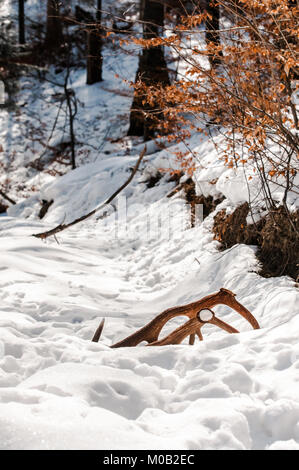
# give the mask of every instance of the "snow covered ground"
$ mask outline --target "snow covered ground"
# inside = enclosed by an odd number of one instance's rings
[[[181,192],[171,198],[166,197],[174,187],[167,174],[152,188],[147,187],[145,180],[159,169],[174,166],[171,150],[155,151],[150,145],[143,165],[144,171],[138,174],[116,202],[120,219],[116,219],[113,205],[105,218],[93,217],[59,235],[44,242],[30,235],[62,223],[67,223],[99,205],[125,181],[143,146],[130,141],[106,142],[105,150],[91,152],[79,168],[59,178],[47,174],[25,173],[21,159],[30,159],[30,137],[21,136],[20,124],[14,123],[15,132],[8,137],[7,114],[2,109],[0,142],[6,150],[8,140],[19,152],[15,173],[10,173],[13,189],[19,180],[27,182],[27,198],[12,208],[0,220],[0,449],[299,449],[299,339],[298,291],[293,280],[287,277],[265,279],[259,276],[255,247],[239,245],[220,253],[211,233],[214,212],[194,228],[189,228],[189,215]],[[187,303],[218,291],[220,287],[230,288],[259,321],[261,329],[253,331],[245,321],[227,307],[215,307],[217,315],[240,330],[239,335],[230,335],[211,326],[203,328],[204,342],[174,346],[109,349],[109,345],[132,333],[166,308]],[[109,92],[105,81],[87,89],[84,85],[84,71],[77,70],[73,76],[73,86],[84,104],[77,119],[77,132],[82,138],[85,129],[88,142],[96,145],[107,137],[107,128],[116,139],[123,133],[130,105],[130,97],[116,96]],[[189,144],[198,157],[197,190],[207,195],[225,194],[226,198],[217,209],[232,209],[247,198],[247,186],[242,174],[224,167],[216,154],[213,142],[206,137],[202,142],[195,134]],[[41,199],[55,200],[42,222],[37,217]],[[91,339],[102,318],[107,318],[100,343],[92,343]],[[127,55],[121,66],[133,75],[136,58]],[[162,336],[179,325],[184,319],[175,319],[163,329]],[[108,68],[117,63],[117,58],[104,60]],[[120,78],[119,82],[109,83],[109,88],[120,87]]]
[[[298,292],[289,278],[262,279],[256,272],[257,264],[253,247],[241,245],[220,254],[210,232],[212,215],[196,228],[186,230],[177,220],[177,232],[162,224],[161,232],[146,236],[151,212],[162,216],[170,207],[165,195],[173,185],[162,180],[155,188],[147,189],[140,174],[127,190],[128,205],[134,207],[138,201],[143,211],[128,210],[128,233],[116,232],[114,214],[97,221],[92,219],[58,235],[59,245],[52,239],[44,242],[29,236],[62,220],[62,208],[71,215],[86,209],[85,177],[95,164],[89,164],[65,176],[44,191],[54,195],[56,203],[50,208],[44,224],[31,217],[4,217],[0,218],[1,252],[0,291],[1,300],[0,333],[2,351],[0,385],[0,440],[2,448],[67,449],[73,448],[122,449],[210,449],[299,448],[299,348]],[[263,329],[251,332],[250,326],[226,307],[215,307],[216,313],[243,332],[238,335],[229,335],[212,327],[206,327],[204,342],[193,345],[110,349],[109,345],[136,330],[165,308],[186,303],[217,291],[222,286],[237,293],[237,298],[255,315]],[[125,176],[123,168],[132,165],[132,157],[110,158],[91,170],[90,193],[101,199],[108,196]],[[103,335],[99,344],[90,341],[102,317],[107,318]],[[178,197],[174,201],[177,213],[184,202]],[[74,199],[73,185],[79,185],[78,196]],[[168,330],[178,324],[177,320],[168,325]]]

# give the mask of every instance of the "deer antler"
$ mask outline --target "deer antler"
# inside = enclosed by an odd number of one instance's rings
[[[219,292],[207,296],[198,301],[182,306],[170,308],[161,313],[146,325],[131,335],[111,346],[111,348],[126,347],[136,346],[143,341],[147,341],[149,346],[158,346],[170,344],[179,344],[188,336],[190,335],[189,344],[194,344],[196,334],[201,341],[203,339],[201,331],[202,326],[207,323],[213,324],[230,333],[238,333],[238,330],[216,317],[211,308],[219,304],[223,304],[229,306],[248,321],[254,329],[260,329],[259,324],[253,315],[240,303],[235,298],[235,294],[227,289],[221,288]],[[174,317],[184,315],[190,318],[188,321],[164,338],[159,340],[159,335],[162,329],[167,322]],[[99,341],[99,329],[101,334],[103,326],[103,321],[95,334],[93,341]]]

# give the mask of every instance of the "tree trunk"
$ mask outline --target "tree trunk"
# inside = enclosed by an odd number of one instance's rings
[[[170,84],[166,63],[162,46],[155,46],[157,47],[144,48],[139,58],[139,63],[136,75],[135,83],[141,80],[147,85],[155,85],[159,84],[168,85]],[[143,136],[146,141],[155,135],[155,127],[152,115],[154,109],[155,114],[162,118],[162,111],[157,111],[158,105],[150,105],[141,103],[146,97],[138,91],[135,91],[133,102],[131,107],[130,120],[128,135]],[[149,39],[158,37],[161,35],[164,22],[164,5],[148,0],[141,0],[140,5],[140,15],[143,22],[143,35],[144,39]]]
[[[58,48],[62,43],[63,38],[62,29],[62,25],[60,16],[59,11],[59,4],[58,0],[48,0],[47,5],[47,19],[46,38],[45,45],[47,49],[53,50]]]
[[[206,22],[207,33],[206,34],[206,39],[207,43],[211,43],[217,47],[221,45],[220,38],[219,28],[220,18],[220,7],[217,3],[217,0],[208,0],[206,8],[207,12],[211,17],[211,19],[208,18]],[[220,51],[216,56],[210,55],[211,66],[216,65],[220,63],[219,54],[221,57],[222,53]]]
[[[96,25],[90,26],[87,37],[87,78],[86,83],[89,85],[102,81],[102,49],[101,26],[101,19],[102,15],[101,13],[102,1],[98,0],[97,5],[96,21]]]
[[[18,4],[19,6],[19,14],[18,18],[19,24],[19,44],[25,44],[25,21],[24,4],[24,0],[19,0]]]

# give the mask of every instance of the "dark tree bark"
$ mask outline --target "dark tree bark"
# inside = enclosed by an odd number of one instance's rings
[[[220,7],[217,3],[217,0],[208,0],[206,8],[207,13],[211,16],[211,19],[208,18],[206,22],[206,27],[208,31],[206,33],[206,39],[207,43],[213,43],[217,47],[221,45],[220,38],[219,28],[220,18]],[[222,53],[220,52],[215,56],[211,56],[210,61],[212,66],[220,63],[219,54],[221,57]]]
[[[166,85],[170,84],[169,76],[162,46],[158,46],[144,49],[139,57],[139,64],[136,76],[135,83],[141,80],[148,85],[155,85],[159,84]],[[153,119],[150,115],[154,111],[162,116],[162,111],[157,111],[158,106],[154,105],[150,106],[141,102],[146,98],[137,91],[135,91],[133,102],[131,107],[130,120],[128,135],[143,136],[145,141],[154,136],[155,132]],[[161,34],[164,22],[164,5],[148,0],[141,0],[141,19],[143,22],[143,35],[144,39],[149,39],[157,37]]]
[[[25,44],[25,20],[24,1],[26,0],[19,0],[18,4],[19,10],[18,20],[19,22],[19,44]]]
[[[97,2],[96,25],[90,26],[87,36],[87,78],[86,83],[89,85],[102,81],[102,49],[101,26],[102,12],[101,14],[102,1],[98,0]]]
[[[48,50],[53,50],[59,48],[63,40],[62,25],[59,10],[59,0],[48,0],[47,5],[47,19],[46,38],[45,45]]]
[[[76,141],[74,125],[78,109],[76,96],[74,90],[68,88],[68,85],[70,73],[70,65],[68,62],[67,67],[67,71],[64,83],[64,90],[67,107],[69,119],[70,142],[71,146],[71,161],[72,169],[76,169],[76,153],[75,149],[76,145]]]
[[[93,15],[89,12],[85,10],[78,5],[76,5],[75,8],[75,15],[76,21],[80,22],[81,23],[92,23],[94,22],[94,18]]]

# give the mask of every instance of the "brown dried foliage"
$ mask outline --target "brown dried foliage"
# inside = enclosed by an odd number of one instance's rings
[[[259,274],[265,277],[288,275],[297,280],[299,275],[299,261],[298,257],[299,249],[299,238],[297,234],[299,230],[299,210],[288,215],[286,213],[286,209],[282,206],[272,211],[262,218],[255,224],[247,224],[246,220],[249,213],[249,207],[248,203],[244,203],[237,208],[232,214],[227,214],[225,209],[220,211],[215,215],[213,228],[214,238],[220,242],[222,251],[238,244],[254,245],[258,246],[257,256],[262,265]],[[287,217],[291,218],[292,224],[286,223]]]

